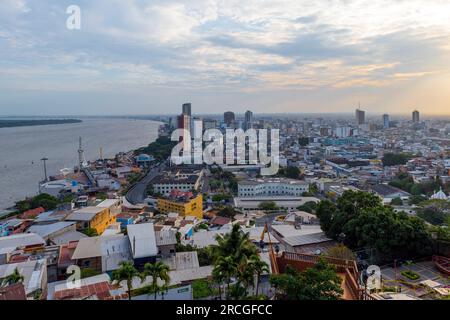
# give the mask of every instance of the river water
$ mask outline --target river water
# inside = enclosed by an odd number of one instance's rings
[[[60,174],[59,170],[63,168],[73,168],[78,162],[78,139],[82,136],[85,160],[93,160],[99,158],[99,151],[102,147],[104,157],[113,157],[116,153],[129,151],[147,145],[157,139],[159,123],[147,120],[120,119],[110,118],[81,118],[83,123],[52,125],[6,128],[0,128],[0,210],[11,206],[18,200],[37,194],[39,181],[43,180],[44,174],[41,158],[48,157],[47,166],[48,175]]]

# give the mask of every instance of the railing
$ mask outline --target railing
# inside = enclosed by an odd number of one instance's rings
[[[323,258],[329,263],[335,266],[338,272],[341,272],[345,274],[345,279],[344,277],[345,284],[353,298],[358,300],[367,299],[372,300],[368,296],[364,296],[364,290],[360,286],[358,282],[359,275],[357,266],[355,260],[346,260],[337,258],[307,254],[290,252],[283,252],[281,259],[283,260],[287,260],[303,262],[313,265],[319,262],[319,259]]]

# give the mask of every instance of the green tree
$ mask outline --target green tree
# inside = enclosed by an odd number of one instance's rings
[[[273,201],[262,201],[258,206],[259,209],[264,210],[270,211],[271,210],[277,210],[277,206],[275,202]]]
[[[227,217],[231,219],[233,219],[237,213],[235,209],[233,207],[229,206],[224,206],[218,211],[217,215],[221,216],[222,217]]]
[[[1,280],[0,283],[2,287],[5,287],[10,286],[15,284],[20,283],[24,281],[24,276],[20,274],[20,273],[17,267],[16,269],[15,267],[14,272],[2,279],[0,279]]]
[[[230,297],[230,284],[232,280],[232,277],[236,275],[237,271],[237,265],[235,261],[232,256],[226,256],[228,257],[220,256],[217,260],[215,265],[214,268],[213,274],[216,278],[217,279],[222,279],[227,284],[226,296],[227,301]]]
[[[411,154],[401,153],[386,153],[382,159],[383,165],[386,166],[405,165],[409,159],[413,158]]]
[[[330,248],[325,251],[324,256],[329,257],[345,260],[356,260],[356,256],[355,255],[349,248],[342,244],[340,244]]]
[[[341,285],[342,280],[337,274],[335,268],[324,260],[320,259],[316,265],[301,272],[289,266],[287,266],[285,274],[271,275],[270,282],[277,291],[277,298],[284,300],[335,300],[339,299],[343,292]]]
[[[154,299],[156,299],[158,292],[164,292],[164,289],[167,288],[170,282],[169,271],[170,270],[168,266],[161,262],[157,262],[155,263],[146,263],[144,266],[144,273],[143,271],[144,276],[151,276],[152,278],[151,288],[154,294]],[[159,287],[158,279],[161,279],[165,284]]]
[[[300,177],[300,171],[298,167],[288,166],[285,170],[285,176],[288,178],[295,179],[299,179]]]
[[[403,200],[399,197],[392,199],[390,204],[394,206],[402,206],[403,204]]]
[[[265,273],[269,273],[269,267],[267,263],[261,260],[259,256],[257,255],[253,255],[250,259],[249,263],[251,267],[250,269],[251,269],[256,276],[256,291],[255,293],[257,297],[259,293],[259,287],[260,277],[265,271]]]
[[[123,281],[126,281],[127,289],[129,300],[131,300],[132,281],[136,277],[140,277],[141,279],[141,275],[139,272],[134,266],[132,262],[128,261],[123,261],[119,263],[119,269],[113,271],[112,275],[112,279],[115,283],[119,284]]]

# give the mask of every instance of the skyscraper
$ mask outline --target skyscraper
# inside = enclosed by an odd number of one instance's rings
[[[191,113],[191,103],[186,103],[182,105],[182,114],[185,115],[189,116],[193,115]]]
[[[413,123],[417,123],[420,122],[420,115],[419,111],[415,110],[416,111],[413,111],[412,115],[412,119]]]
[[[356,119],[357,125],[363,125],[365,122],[365,111],[361,110],[358,108],[356,111]]]
[[[388,114],[384,114],[383,117],[383,127],[384,129],[388,129],[390,126],[390,121],[389,116]]]
[[[231,126],[231,125],[235,120],[235,115],[234,113],[229,111],[230,112],[225,112],[224,115],[224,121],[227,126]]]
[[[253,113],[251,111],[247,111],[245,114],[244,129],[247,130],[252,128],[253,118]]]

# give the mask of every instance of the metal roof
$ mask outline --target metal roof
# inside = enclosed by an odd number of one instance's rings
[[[152,256],[156,256],[158,253],[156,242],[155,232],[153,223],[146,223],[142,224],[127,225],[127,231],[131,246],[134,259],[148,257]]]

